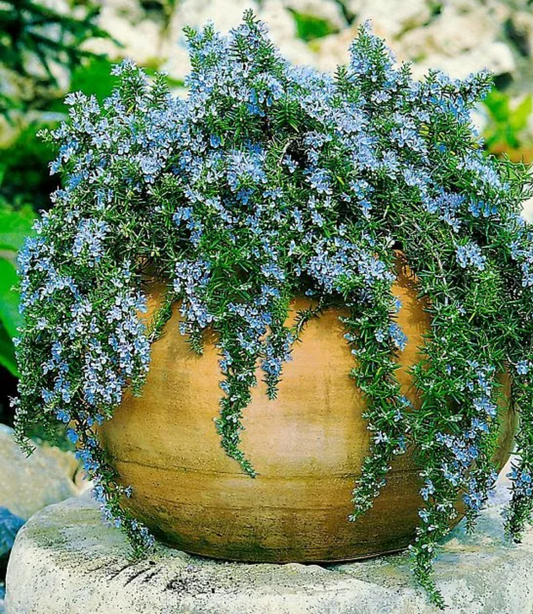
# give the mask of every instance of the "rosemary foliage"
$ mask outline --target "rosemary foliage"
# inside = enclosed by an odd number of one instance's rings
[[[152,82],[128,60],[115,69],[119,84],[104,104],[78,93],[67,96],[71,119],[46,137],[60,148],[51,170],[63,176],[63,187],[54,193],[55,206],[37,224],[21,255],[23,328],[16,348],[21,376],[17,405],[17,432],[22,443],[33,424],[50,427],[58,420],[76,425],[68,428],[107,517],[125,530],[138,554],[153,543],[148,531],[128,512],[123,500],[132,490],[121,485],[99,441],[95,425],[111,418],[128,386],[140,395],[150,360],[150,345],[168,318],[172,301],[181,301],[181,331],[200,353],[203,333],[209,326],[217,332],[221,377],[220,414],[216,424],[224,450],[253,478],[253,461],[241,448],[242,419],[258,376],[266,381],[272,399],[305,320],[331,305],[345,306],[346,341],[354,354],[353,378],[364,394],[371,446],[353,495],[355,520],[369,509],[385,485],[393,458],[413,446],[420,466],[423,502],[417,536],[412,546],[414,573],[436,604],[444,605],[432,577],[432,561],[461,497],[466,505],[469,527],[473,527],[497,476],[492,460],[499,424],[500,375],[507,370],[513,382],[513,402],[522,419],[517,439],[517,462],[512,472],[513,496],[506,518],[507,531],[517,540],[532,514],[533,408],[533,231],[520,216],[521,202],[532,194],[527,167],[484,156],[481,142],[470,121],[469,110],[492,86],[485,72],[457,82],[434,70],[421,82],[412,81],[408,64],[397,67],[386,45],[363,26],[351,46],[351,61],[332,76],[286,63],[270,41],[263,24],[246,12],[243,23],[224,38],[208,25],[202,32],[186,29],[192,66],[186,99],[171,97],[160,74]],[[423,403],[415,411],[403,395],[394,373],[407,340],[396,319],[401,306],[393,296],[398,248],[412,272],[432,323],[412,376]],[[167,301],[151,322],[137,315],[147,304],[142,278],[147,268],[168,285]],[[301,314],[293,328],[285,325],[291,299],[305,293],[320,307]]]

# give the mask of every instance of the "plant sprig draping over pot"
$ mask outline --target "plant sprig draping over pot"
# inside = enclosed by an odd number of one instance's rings
[[[319,309],[332,305],[347,306],[346,339],[354,355],[353,379],[365,394],[372,444],[354,493],[354,521],[369,508],[385,483],[392,458],[412,445],[416,451],[423,480],[420,526],[413,549],[415,574],[438,605],[443,603],[430,574],[437,541],[446,534],[458,498],[463,497],[471,527],[497,477],[491,460],[499,425],[497,399],[501,391],[496,374],[511,370],[515,404],[522,417],[517,443],[519,459],[512,473],[514,491],[505,524],[517,539],[532,510],[533,432],[532,336],[533,233],[519,215],[522,201],[531,194],[526,167],[487,157],[469,119],[469,109],[491,86],[487,73],[456,82],[433,70],[421,83],[411,80],[409,66],[396,67],[387,47],[364,26],[351,47],[351,61],[332,76],[286,63],[268,39],[265,27],[247,12],[244,23],[224,38],[208,25],[201,33],[186,29],[192,65],[186,100],[169,95],[162,75],[151,82],[128,60],[115,69],[119,85],[103,106],[81,94],[69,94],[70,120],[47,137],[59,145],[59,155],[51,168],[65,179],[50,213],[44,215],[20,256],[23,328],[17,343],[21,376],[17,406],[17,430],[22,443],[33,425],[52,426],[57,420],[76,425],[69,430],[107,517],[127,532],[137,553],[151,544],[151,536],[120,502],[132,492],[118,483],[116,473],[99,444],[95,425],[111,418],[127,386],[139,395],[149,366],[150,344],[160,333],[174,301],[181,301],[181,329],[195,351],[202,352],[202,332],[210,326],[218,333],[221,377],[220,415],[216,423],[224,450],[254,477],[253,460],[240,448],[241,420],[260,372],[272,398],[301,327],[314,312],[301,313],[295,328],[284,327],[291,298],[303,292],[315,299]],[[396,379],[397,355],[407,341],[395,318],[399,307],[392,293],[398,247],[416,276],[420,297],[426,300],[433,323],[413,376],[424,403],[413,412]],[[137,316],[145,307],[142,278],[149,266],[151,274],[169,283],[166,302],[149,322]]]

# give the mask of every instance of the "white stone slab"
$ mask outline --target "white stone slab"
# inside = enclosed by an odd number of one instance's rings
[[[150,560],[134,563],[128,562],[126,543],[119,531],[102,526],[96,505],[85,496],[50,506],[33,516],[18,535],[8,568],[7,579],[6,614],[416,614],[436,612],[414,585],[409,572],[409,556],[405,554],[348,564],[327,566],[291,564],[285,565],[224,563],[192,556],[160,545]],[[447,612],[453,614],[531,614],[533,610],[533,531],[529,531],[520,547],[504,541],[500,515],[502,490],[480,520],[478,534],[466,536],[462,523],[448,538],[436,565],[436,578],[449,606]]]

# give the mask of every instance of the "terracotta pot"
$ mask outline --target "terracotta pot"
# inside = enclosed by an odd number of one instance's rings
[[[385,489],[376,500],[374,508],[355,523],[347,521],[352,509],[351,494],[369,445],[369,432],[362,416],[365,406],[361,393],[347,374],[354,365],[337,312],[332,309],[307,324],[301,342],[294,347],[293,362],[286,363],[277,401],[268,401],[262,382],[254,391],[253,400],[245,413],[242,447],[260,475],[255,480],[242,473],[237,463],[225,455],[214,425],[221,393],[217,351],[208,339],[203,357],[193,354],[178,330],[179,315],[175,312],[162,338],[153,345],[151,369],[141,398],[127,397],[113,419],[102,429],[102,440],[113,459],[124,483],[133,485],[135,495],[127,503],[160,539],[187,552],[239,561],[298,562],[340,561],[367,557],[403,549],[412,541],[419,519],[417,511],[421,503],[417,470],[409,454],[396,459]],[[418,361],[417,351],[430,324],[408,276],[401,273],[393,292],[403,300],[398,320],[408,339],[397,374],[405,395],[417,406],[418,400],[411,389],[408,368]],[[515,413],[504,406],[497,462],[501,468],[509,456],[515,427]],[[154,288],[151,304],[152,310],[159,302],[158,288]],[[297,310],[309,304],[301,298],[292,307]]]

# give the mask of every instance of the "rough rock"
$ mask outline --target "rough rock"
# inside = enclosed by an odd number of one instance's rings
[[[98,18],[98,24],[110,34],[113,40],[96,38],[84,43],[84,49],[99,54],[106,54],[112,59],[118,59],[124,57],[129,57],[141,64],[157,63],[163,42],[162,38],[161,25],[145,16],[136,2],[124,7],[121,3],[103,5]],[[115,44],[115,39],[120,45]]]
[[[35,515],[18,534],[8,567],[6,614],[145,614],[149,612],[180,614],[402,614],[432,614],[436,611],[414,585],[409,570],[408,554],[394,555],[355,563],[325,566],[292,564],[287,565],[226,563],[193,556],[160,545],[150,559],[134,563],[128,560],[126,542],[118,530],[103,526],[95,503],[83,496],[51,506]],[[468,536],[462,523],[448,537],[436,564],[436,578],[449,606],[449,614],[530,614],[533,610],[533,530],[528,531],[520,547],[504,541],[501,518],[502,502],[507,499],[507,481],[503,475],[489,508],[481,515],[478,534]]]
[[[334,71],[338,64],[347,62],[349,45],[356,34],[357,26],[367,19],[371,19],[375,33],[384,37],[400,59],[414,62],[414,74],[418,79],[431,67],[440,68],[455,77],[464,77],[472,72],[487,68],[497,75],[517,73],[516,56],[517,39],[528,54],[533,46],[533,18],[523,1],[513,10],[502,0],[454,0],[438,3],[428,0],[288,0],[181,0],[169,17],[168,27],[164,28],[162,13],[136,0],[108,0],[102,7],[99,23],[124,45],[120,48],[106,40],[93,40],[85,46],[95,51],[109,53],[114,59],[125,55],[144,65],[158,66],[176,80],[182,81],[190,70],[182,29],[186,25],[201,27],[211,20],[217,29],[225,32],[240,23],[245,10],[251,8],[268,25],[272,39],[285,57],[295,64],[311,64],[322,70]],[[308,44],[298,38],[294,17],[291,10],[328,20],[339,32],[316,40]],[[355,17],[355,22],[348,24],[346,16]],[[514,30],[515,36],[512,43],[509,38]]]
[[[76,495],[79,491],[73,481],[78,465],[73,455],[47,445],[37,446],[33,454],[28,459],[15,442],[13,436],[13,430],[4,425],[0,425],[0,505],[25,520],[37,511],[46,506]]]
[[[351,28],[347,28],[336,34],[332,34],[316,41],[314,41],[315,45],[316,53],[314,60],[314,65],[320,70],[333,73],[338,65],[343,65],[349,63],[349,47],[351,43],[357,35],[357,26],[352,26]]]
[[[264,0],[259,7],[253,0],[237,0],[229,4],[222,0],[215,0],[208,2],[201,0],[186,0],[178,6],[169,29],[170,33],[161,50],[161,55],[168,59],[162,64],[162,69],[175,79],[184,80],[190,70],[190,64],[187,51],[184,45],[184,38],[182,30],[186,24],[201,29],[209,20],[213,21],[216,27],[225,33],[241,23],[243,14],[246,9],[252,8],[260,18],[267,24],[270,36],[283,55],[291,62],[295,64],[313,64],[313,56],[307,44],[297,38],[297,34],[295,20],[285,6],[283,0]]]
[[[244,11],[248,9],[253,9],[257,14],[258,10],[258,3],[253,0],[232,0],[230,3],[225,0],[184,0],[179,3],[174,15],[171,27],[172,33],[180,38],[182,29],[186,24],[195,27],[202,27],[207,21],[212,21],[217,29],[223,32],[227,32],[241,22]]]
[[[487,68],[497,75],[515,72],[516,66],[515,58],[508,44],[499,39],[501,27],[496,11],[489,7],[483,7],[477,3],[466,8],[451,4],[445,7],[441,14],[425,27],[417,28],[405,33],[393,46],[400,59],[414,61],[413,73],[416,77],[420,77],[430,68],[439,68],[454,77],[462,78],[473,72]]]
[[[297,37],[297,32],[296,23],[289,11],[284,8],[284,4],[282,0],[266,0],[262,3],[259,16],[268,26],[269,32],[273,41],[278,47],[284,57],[294,64],[311,64],[313,61],[313,55],[310,50],[308,45]]]
[[[472,49],[480,45],[492,42],[498,35],[499,25],[486,10],[480,6],[476,9],[463,14],[452,7],[446,7],[440,16],[427,28],[436,50],[445,55],[454,56]]]
[[[516,65],[514,57],[508,45],[500,40],[470,50],[454,57],[436,54],[428,57],[423,61],[413,65],[413,74],[415,78],[421,78],[431,68],[441,70],[453,78],[464,78],[473,73],[486,69],[497,75],[511,74],[515,71]]]
[[[375,29],[386,36],[396,38],[404,31],[425,24],[431,17],[430,3],[425,0],[385,0],[350,0],[346,4],[350,12],[357,16],[359,23],[371,19]]]
[[[229,3],[225,0],[184,0],[179,2],[170,21],[167,34],[160,50],[160,58],[164,59],[161,69],[174,79],[183,81],[190,71],[190,63],[182,28],[189,26],[199,29],[205,26],[207,22],[212,21],[217,30],[226,33],[241,22],[244,11],[250,8],[257,12],[259,6],[252,0],[233,0]]]
[[[533,16],[531,12],[523,11],[518,11],[512,15],[511,22],[514,32],[515,39],[521,52],[530,55],[533,53]]]
[[[522,215],[528,222],[533,223],[533,198],[529,199],[523,203],[523,208]]]

